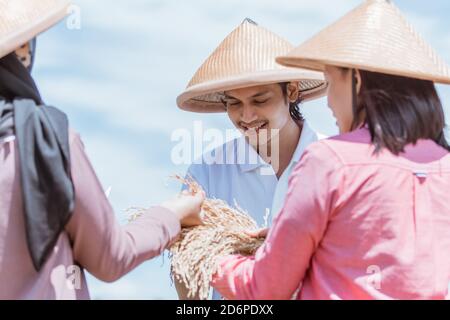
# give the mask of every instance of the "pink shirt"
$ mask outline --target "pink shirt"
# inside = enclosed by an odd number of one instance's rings
[[[169,243],[175,239],[180,230],[179,221],[172,212],[160,207],[152,208],[142,217],[126,226],[120,226],[116,220],[113,210],[104,194],[103,189],[84,151],[82,143],[78,135],[71,132],[70,139],[72,174],[75,189],[76,201],[73,215],[59,239],[52,253],[40,272],[35,272],[26,242],[24,219],[23,215],[17,153],[14,141],[0,143],[0,299],[88,299],[89,295],[83,271],[83,267],[99,279],[108,282],[115,281],[143,262],[162,253]]]
[[[220,260],[219,271],[214,277],[212,285],[228,299],[290,299],[300,286],[300,290],[296,295],[296,299],[449,299],[448,287],[450,280],[450,154],[432,141],[422,140],[415,145],[408,146],[402,156],[396,156],[385,150],[374,157],[368,129],[361,129],[350,133],[316,143],[309,147],[291,176],[287,197],[282,210],[270,231],[266,242],[253,257],[229,256]]]

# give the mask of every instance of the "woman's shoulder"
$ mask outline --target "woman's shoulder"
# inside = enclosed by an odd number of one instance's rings
[[[71,155],[71,156],[83,154],[85,153],[85,146],[79,133],[72,128],[69,127],[69,147]]]
[[[69,127],[69,142],[71,146],[74,144],[81,144],[83,147],[84,148],[83,142],[81,136],[81,134],[73,128]]]
[[[373,147],[371,143],[369,132],[364,129],[360,129],[351,132],[330,137],[315,142],[308,146],[305,152],[309,157],[316,158],[323,165],[329,163],[334,167],[340,165],[344,165],[356,162],[365,161],[373,155]]]

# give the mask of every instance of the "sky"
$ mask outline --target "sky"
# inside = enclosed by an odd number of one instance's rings
[[[79,13],[79,28],[69,28],[66,20],[38,37],[37,57],[33,74],[47,104],[56,106],[68,114],[71,126],[81,135],[88,154],[105,189],[111,187],[110,199],[119,223],[126,223],[125,210],[130,207],[148,207],[168,199],[179,190],[180,186],[169,178],[174,174],[183,174],[188,166],[174,164],[171,160],[171,152],[176,143],[171,139],[174,131],[180,129],[193,130],[194,121],[202,120],[203,128],[232,129],[232,124],[225,114],[206,115],[185,112],[178,109],[175,101],[199,66],[226,36],[247,17],[297,45],[336,20],[361,2],[353,0],[193,0],[189,1],[161,0],[94,0],[75,0]],[[148,261],[115,283],[106,284],[89,275],[88,280],[92,299],[176,299],[176,292],[169,275],[169,259],[165,256]],[[450,63],[450,34],[447,14],[450,10],[450,2],[446,0],[421,1],[417,0],[394,0],[406,17],[446,61]],[[302,105],[302,112],[313,128],[324,134],[333,135],[338,132],[325,98]],[[450,123],[450,86],[437,85],[445,109],[447,122]]]

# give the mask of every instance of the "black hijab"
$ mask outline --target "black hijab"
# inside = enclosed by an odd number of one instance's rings
[[[68,120],[65,114],[57,109],[44,104],[29,70],[20,62],[14,52],[0,59],[0,139],[15,134],[20,167],[21,184],[27,242],[35,269],[39,271],[47,259],[71,215],[74,208],[74,189],[70,173],[70,160],[68,130]]]

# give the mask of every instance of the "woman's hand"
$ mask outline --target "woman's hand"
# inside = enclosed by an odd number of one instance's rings
[[[254,238],[266,238],[268,234],[269,229],[267,228],[263,228],[258,230],[252,231],[246,231],[245,233],[251,237]]]
[[[196,193],[191,193],[185,190],[170,200],[165,202],[161,204],[161,206],[170,210],[176,214],[180,221],[181,227],[189,227],[196,226],[202,224],[202,221],[200,216],[201,206],[205,198],[205,194],[202,190]]]

